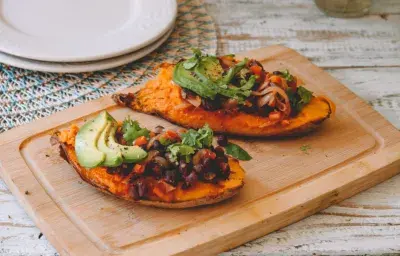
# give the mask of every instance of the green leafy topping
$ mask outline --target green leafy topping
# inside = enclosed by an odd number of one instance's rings
[[[305,88],[301,86],[300,85],[295,93],[290,87],[286,92],[287,94],[288,95],[292,110],[296,113],[300,112],[302,108],[310,102],[313,96],[313,93]]]
[[[137,138],[141,136],[145,136],[145,137],[149,138],[149,134],[150,132],[149,130],[145,128],[141,128],[138,122],[132,120],[129,115],[124,121],[122,127],[123,136],[124,140],[129,144],[127,145],[132,145],[133,141]]]
[[[159,139],[160,145],[161,143],[164,147],[165,146],[169,145],[173,143],[173,141],[171,141],[171,140],[161,136]]]
[[[289,70],[286,69],[286,70],[281,71],[282,75],[281,75],[286,81],[290,82],[294,80],[294,77],[290,74]]]
[[[256,81],[257,77],[254,75],[252,75],[249,79],[249,80],[244,83],[240,88],[240,89],[244,91],[251,90],[251,89],[254,85]],[[244,80],[243,80],[241,81],[246,81]]]
[[[297,92],[299,95],[301,99],[299,103],[303,105],[303,106],[307,104],[311,101],[313,95],[312,95],[313,93],[305,88],[305,87],[300,86],[299,88],[298,86]]]
[[[194,154],[195,153],[195,149],[193,147],[179,143],[176,143],[169,146],[168,145],[167,151],[171,153],[170,156],[170,160],[173,162],[177,162],[178,160],[178,156],[183,157],[184,157],[186,162],[189,163],[190,161],[190,155]]]
[[[310,153],[307,151],[311,149],[311,146],[308,144],[304,145],[303,144],[300,148],[300,150],[304,153],[308,155]]]
[[[245,59],[238,63],[234,66],[230,68],[226,75],[219,81],[219,84],[229,84],[232,79],[233,79],[235,75],[241,71],[246,65],[248,63],[248,59],[246,57]]]
[[[240,87],[230,85],[231,82],[240,71],[246,67],[248,59],[245,59],[229,69],[227,73],[223,76],[224,71],[216,56],[202,55],[198,49],[193,49],[194,56],[183,62],[178,63],[175,67],[173,75],[173,81],[182,87],[192,91],[203,98],[208,98],[214,100],[217,94],[230,98],[237,99],[240,104],[244,103],[246,98],[251,94],[251,88],[255,82],[255,78],[252,78]]]
[[[183,67],[188,70],[194,68],[199,62],[202,55],[201,51],[199,49],[193,48],[192,49],[194,56],[187,60],[183,62]]]
[[[240,146],[233,143],[228,142],[227,146],[225,147],[226,153],[226,154],[230,155],[235,158],[239,160],[247,161],[252,159],[252,157],[242,148]]]
[[[204,127],[196,131],[196,130],[191,129],[181,135],[182,139],[182,143],[176,143],[168,146],[167,151],[171,153],[170,160],[174,162],[178,160],[178,156],[185,158],[186,162],[190,162],[190,156],[195,153],[195,150],[210,147],[212,144],[213,136],[213,132],[211,128],[210,128],[207,123]]]
[[[185,133],[181,135],[182,137],[182,144],[190,146],[198,149],[211,146],[213,137],[213,132],[211,128],[210,129],[207,123],[205,126],[197,131],[192,129],[189,130]]]

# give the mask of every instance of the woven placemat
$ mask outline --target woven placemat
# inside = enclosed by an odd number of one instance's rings
[[[201,0],[178,0],[178,15],[174,31],[169,39],[159,49],[142,59],[117,68],[103,71],[75,74],[64,74],[37,72],[0,64],[0,133],[19,125],[29,122],[38,118],[46,117],[53,113],[115,92],[122,89],[142,83],[154,75],[154,68],[162,62],[175,62],[182,58],[190,55],[192,47],[198,48],[210,54],[215,54],[217,46],[216,30],[212,19],[207,13]]]

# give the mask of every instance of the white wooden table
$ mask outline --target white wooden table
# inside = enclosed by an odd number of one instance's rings
[[[238,52],[273,44],[283,44],[297,50],[325,69],[344,84],[367,101],[398,128],[400,128],[400,0],[376,0],[369,16],[357,19],[337,19],[327,17],[317,9],[311,0],[206,0],[207,8],[216,21],[219,37],[219,54]],[[224,255],[296,255],[327,254],[332,255],[400,253],[400,174],[376,187],[362,193],[311,217],[226,253]],[[55,250],[44,237],[39,237],[39,231],[0,179],[0,255],[57,255]]]

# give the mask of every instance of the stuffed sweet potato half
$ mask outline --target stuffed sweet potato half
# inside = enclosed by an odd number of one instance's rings
[[[137,111],[160,116],[172,122],[188,128],[199,128],[208,123],[215,132],[251,136],[277,136],[298,135],[312,130],[328,118],[335,110],[334,102],[325,97],[317,97],[310,91],[304,87],[300,79],[290,74],[288,70],[280,71],[266,72],[260,63],[255,60],[245,59],[239,62],[231,55],[220,57],[203,55],[198,51],[194,51],[194,57],[181,61],[175,65],[169,64],[161,65],[158,77],[150,81],[140,90],[136,93],[113,95],[114,100],[120,105],[125,106]]]
[[[244,184],[244,171],[239,164],[238,160],[225,154],[231,152],[238,159],[249,160],[250,156],[238,146],[227,142],[226,137],[219,138],[218,143],[223,146],[213,146],[213,131],[207,126],[197,130],[186,130],[182,129],[178,132],[170,130],[164,131],[163,127],[158,126],[152,131],[143,128],[136,122],[128,118],[122,123],[118,123],[106,111],[101,114],[81,127],[73,126],[66,130],[56,132],[52,137],[52,141],[60,144],[61,154],[77,172],[83,180],[102,191],[124,199],[134,201],[140,204],[166,208],[185,208],[216,203],[237,194]]]

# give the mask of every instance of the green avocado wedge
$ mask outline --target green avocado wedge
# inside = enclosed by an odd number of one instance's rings
[[[138,146],[129,146],[118,144],[115,139],[115,133],[117,128],[115,124],[114,124],[109,134],[107,146],[112,150],[119,150],[122,155],[124,164],[125,163],[135,163],[139,162],[145,158],[147,157],[147,152]]]
[[[108,114],[106,111],[102,111],[96,118],[85,123],[80,129],[76,136],[75,141],[75,150],[79,164],[84,167],[89,168],[93,168],[99,166],[103,163],[106,158],[106,154],[98,149],[97,146],[98,139],[105,128],[108,122]]]
[[[114,149],[107,146],[110,137],[114,137],[115,135],[116,130],[116,126],[114,121],[108,121],[106,127],[101,134],[98,141],[98,149],[106,155],[104,162],[100,165],[110,167],[116,167],[122,164],[123,162],[123,157],[121,151],[118,149]]]

